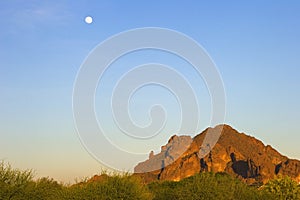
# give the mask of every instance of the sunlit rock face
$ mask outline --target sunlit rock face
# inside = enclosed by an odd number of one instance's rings
[[[134,170],[136,173],[140,173],[149,172],[162,169],[168,166],[178,159],[189,147],[192,142],[192,138],[189,136],[181,136],[173,135],[169,140],[167,144],[161,147],[161,152],[155,156],[152,150],[149,155],[149,159],[144,162],[139,163],[135,168]]]
[[[150,153],[149,159],[138,164],[134,169],[135,173],[143,178],[147,182],[158,180],[172,180],[177,181],[201,172],[225,172],[250,184],[255,183],[264,183],[275,176],[280,174],[289,176],[300,183],[300,161],[290,159],[282,155],[269,145],[266,146],[260,141],[255,138],[239,132],[227,125],[220,125],[213,128],[209,128],[193,138],[189,136],[172,136],[166,145],[161,147],[161,152],[157,154]],[[208,131],[211,133],[221,131],[220,138],[214,147],[210,149],[206,156],[202,158],[200,153],[202,144]]]

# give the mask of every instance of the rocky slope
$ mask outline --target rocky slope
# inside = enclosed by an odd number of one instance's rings
[[[300,161],[288,158],[282,155],[269,145],[266,146],[260,141],[255,138],[239,132],[227,125],[220,125],[213,128],[209,128],[193,138],[186,136],[172,136],[166,145],[161,147],[161,152],[155,155],[151,152],[148,160],[140,163],[134,168],[135,174],[143,177],[146,182],[157,180],[180,180],[186,177],[202,172],[226,172],[250,184],[259,182],[264,183],[278,174],[287,175],[300,182]],[[221,133],[220,137],[215,146],[203,157],[199,156],[201,151],[201,146],[208,131],[211,133]]]

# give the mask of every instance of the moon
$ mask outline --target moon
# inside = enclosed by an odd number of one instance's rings
[[[91,24],[93,22],[93,18],[91,16],[87,16],[86,18],[85,16],[85,21],[87,24]]]

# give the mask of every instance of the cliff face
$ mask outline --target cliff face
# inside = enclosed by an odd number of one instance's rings
[[[226,172],[241,179],[249,184],[259,182],[263,183],[277,175],[281,174],[290,176],[298,182],[300,182],[300,161],[290,159],[282,155],[270,146],[266,146],[260,141],[250,136],[238,132],[227,125],[220,125],[214,128],[209,128],[193,138],[186,136],[172,136],[166,145],[161,147],[161,152],[155,156],[152,152],[148,160],[140,163],[134,169],[135,173],[143,177],[147,182],[155,180],[180,180],[186,177],[202,172]],[[199,153],[204,139],[208,131],[213,134],[221,130],[221,135],[215,146],[202,158]]]

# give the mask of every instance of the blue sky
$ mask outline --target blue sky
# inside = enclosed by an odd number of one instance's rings
[[[226,91],[227,102],[225,123],[229,124],[238,130],[254,136],[271,145],[287,156],[300,159],[299,143],[300,139],[300,129],[298,125],[300,117],[300,81],[299,77],[300,69],[300,3],[296,1],[250,1],[246,2],[234,1],[129,1],[57,1],[9,0],[0,2],[0,92],[0,123],[0,158],[11,163],[14,167],[35,169],[37,176],[50,176],[61,181],[71,181],[76,177],[89,176],[100,171],[103,166],[89,155],[81,144],[76,132],[72,111],[72,94],[74,81],[81,64],[92,49],[98,44],[110,36],[129,29],[145,27],[159,27],[172,29],[188,35],[204,47],[216,64],[222,77]],[[193,77],[193,72],[188,69],[183,62],[163,53],[146,51],[123,59],[119,65],[131,66],[154,60],[168,63],[187,76],[195,90],[200,94],[203,120],[199,128],[199,132],[209,125],[209,97],[202,80]],[[176,133],[178,119],[175,99],[161,89],[150,86],[146,92],[136,93],[136,102],[144,102],[138,105],[149,105],[156,102],[155,96],[160,96],[164,103],[173,110],[170,115],[175,117],[169,121],[163,140]],[[146,124],[149,119],[144,116],[143,106],[136,109],[142,111],[131,114],[140,124]],[[122,70],[118,70],[118,62],[107,74],[121,75]],[[93,16],[93,24],[86,24],[83,19],[88,15]],[[153,146],[155,151],[168,140]],[[127,141],[119,145],[128,145],[131,141]],[[101,114],[101,103],[97,107]],[[107,129],[111,124],[106,123]]]

